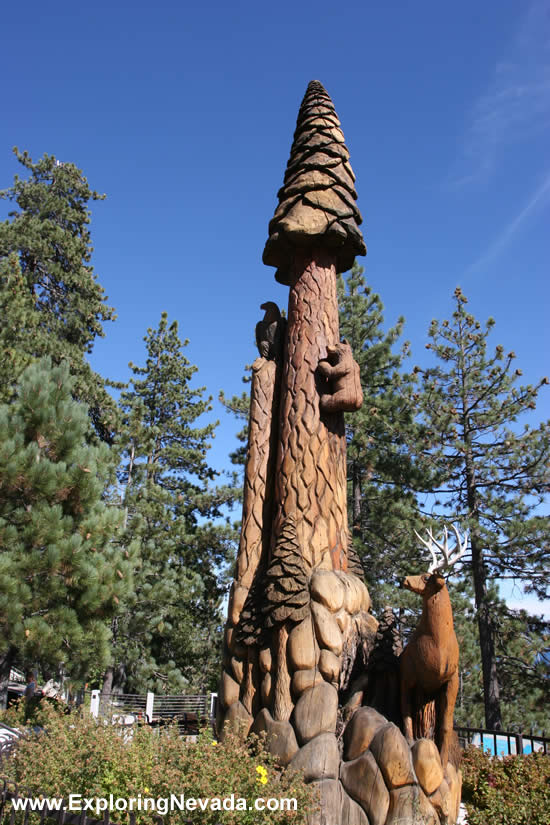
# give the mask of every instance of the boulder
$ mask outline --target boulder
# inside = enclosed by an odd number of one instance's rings
[[[234,675],[239,685],[242,681],[244,673],[244,664],[242,660],[234,656],[231,659],[231,666]]]
[[[239,699],[240,685],[223,669],[220,686],[220,700],[225,707],[229,707]]]
[[[336,728],[338,704],[338,694],[335,688],[325,682],[323,682],[302,693],[293,711],[293,720],[298,740],[303,745],[322,732],[334,733]]]
[[[351,619],[350,615],[345,608],[342,608],[335,616],[338,626],[344,636],[347,632],[350,624]]]
[[[444,778],[435,792],[429,795],[429,800],[439,817],[441,825],[446,825],[447,822],[452,821],[450,818],[452,802],[450,790],[447,782]]]
[[[341,822],[341,786],[339,781],[334,779],[325,779],[320,781],[312,783],[318,794],[318,807],[307,814],[307,825],[336,825]]]
[[[360,707],[354,713],[344,732],[344,756],[346,760],[353,760],[362,754],[369,746],[377,732],[388,723],[387,719],[379,713],[374,708],[366,707]]]
[[[415,742],[412,751],[413,765],[418,780],[424,792],[429,796],[440,786],[443,780],[443,772],[439,752],[437,747],[433,741],[424,738]]]
[[[310,591],[312,598],[323,605],[329,610],[334,613],[340,610],[344,601],[344,589],[340,581],[334,572],[328,571],[316,571],[311,579],[310,586]]]
[[[378,731],[371,742],[370,749],[382,771],[386,783],[390,789],[398,788],[402,786],[415,783],[416,779],[414,775],[410,748],[398,727],[394,723],[389,723]]]
[[[330,779],[325,779],[311,784],[316,788],[321,804],[321,810],[308,815],[307,821],[309,825],[369,825],[368,818],[363,810],[346,792],[339,781]]]
[[[323,678],[320,672],[316,669],[310,669],[306,670],[299,670],[295,671],[292,677],[291,688],[294,696],[298,697],[306,690],[323,681]]]
[[[341,572],[336,573],[343,584],[345,592],[344,602],[344,606],[348,613],[352,615],[360,610],[364,597],[365,586],[356,576]]]
[[[240,736],[245,737],[247,736],[253,721],[252,717],[245,708],[240,701],[235,701],[228,709],[225,714],[222,732],[220,737],[223,742],[225,730],[232,729],[239,733]]]
[[[368,589],[366,585],[363,581],[359,580],[359,584],[361,593],[361,601],[360,610],[367,612],[370,610],[372,602]]]
[[[369,825],[369,822],[363,809],[347,794],[345,790],[341,787],[342,806],[341,807],[341,823],[345,823],[345,825]]]
[[[317,646],[311,618],[307,617],[292,629],[289,635],[287,646],[288,657],[293,670],[307,670],[315,667],[317,654]]]
[[[342,634],[334,617],[327,609],[317,602],[312,602],[311,607],[315,628],[316,636],[321,648],[325,648],[331,651],[337,656],[341,655],[343,644]]]
[[[271,675],[268,671],[264,676],[261,683],[261,693],[262,703],[264,706],[268,706],[271,704],[272,692],[272,680]]]
[[[239,618],[245,601],[248,594],[248,589],[234,582],[233,583],[229,598],[228,619],[231,624],[236,625],[238,624]]]
[[[400,787],[390,791],[390,805],[386,825],[421,825],[440,825],[438,817],[433,807],[419,786],[415,784]]]
[[[340,671],[340,659],[335,654],[328,650],[324,649],[320,652],[318,667],[324,678],[330,682],[336,682],[338,679]]]
[[[271,671],[272,663],[272,657],[270,648],[264,648],[260,650],[259,657],[259,665],[262,673],[266,673]]]
[[[385,825],[390,802],[388,789],[385,784],[379,767],[371,752],[368,750],[356,759],[348,762],[342,762],[340,770],[340,778],[345,790],[355,801],[359,803],[367,815],[370,825]]]
[[[462,774],[460,770],[457,771],[453,764],[449,762],[445,772],[445,777],[447,781],[450,793],[450,819],[454,822],[458,816],[459,806],[460,808],[462,781]]]
[[[273,719],[268,709],[264,708],[258,713],[250,731],[259,736],[265,734],[266,746],[270,753],[276,757],[280,765],[286,767],[298,751],[298,745],[292,725],[287,721],[279,721]]]
[[[337,779],[339,772],[339,765],[340,759],[338,745],[335,734],[325,733],[315,737],[297,751],[289,765],[290,769],[302,772],[306,782],[328,778]]]

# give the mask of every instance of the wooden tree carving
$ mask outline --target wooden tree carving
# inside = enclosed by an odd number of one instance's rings
[[[410,747],[397,727],[372,708],[360,707],[361,698],[376,692],[363,690],[370,677],[367,668],[379,625],[370,612],[370,599],[360,562],[350,545],[347,514],[346,448],[344,414],[359,409],[363,401],[358,369],[348,343],[340,340],[335,274],[350,268],[356,256],[365,253],[353,173],[340,124],[329,95],[318,81],[310,82],[299,112],[289,160],[263,256],[264,263],[277,268],[276,279],[290,288],[286,322],[273,301],[261,305],[266,314],[255,326],[259,357],[253,364],[248,453],[245,474],[242,531],[225,632],[218,726],[221,736],[229,726],[266,735],[268,747],[281,763],[303,772],[307,781],[317,782],[325,819],[336,825],[351,823],[408,823],[407,811],[425,811],[413,822],[438,824],[435,803],[423,802],[428,792],[414,773]],[[443,776],[429,794],[440,793],[440,809],[459,798],[458,779],[443,782]],[[347,723],[343,762],[339,740],[343,715]],[[351,692],[358,700],[343,713],[339,707]],[[366,671],[358,676],[362,690],[356,690],[358,665]]]
[[[428,702],[435,702],[433,723],[435,738],[443,765],[447,764],[453,724],[453,715],[458,688],[459,647],[454,630],[451,602],[443,574],[444,568],[449,568],[459,560],[466,551],[468,538],[461,539],[457,529],[453,526],[457,542],[454,555],[449,552],[447,527],[444,531],[444,543],[436,541],[430,530],[428,543],[416,534],[430,552],[433,560],[426,574],[406,577],[402,586],[422,596],[423,612],[418,625],[400,658],[401,705],[405,735],[409,743],[413,743],[413,716]],[[428,735],[431,731],[417,730],[417,738]],[[438,562],[436,550],[441,552],[442,557]]]

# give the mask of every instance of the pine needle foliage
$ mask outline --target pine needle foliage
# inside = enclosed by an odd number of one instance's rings
[[[120,601],[132,588],[131,561],[123,555],[117,543],[123,512],[106,505],[102,499],[105,485],[112,470],[112,458],[107,445],[90,446],[86,444],[88,416],[86,407],[72,399],[73,380],[65,363],[52,367],[50,359],[44,358],[26,367],[12,402],[0,405],[0,655],[7,668],[15,659],[23,666],[37,666],[44,671],[56,672],[62,662],[67,674],[77,679],[84,676],[91,660],[99,665],[108,661],[109,647],[108,618],[114,614]]]
[[[170,322],[164,312],[156,329],[149,329],[145,338],[147,357],[143,367],[130,364],[134,376],[119,398],[123,425],[120,438],[121,462],[118,474],[125,514],[125,527],[128,540],[140,540],[141,554],[136,576],[136,597],[128,602],[113,628],[115,672],[123,673],[127,689],[142,691],[146,688],[169,692],[184,688],[203,691],[215,682],[221,634],[221,602],[225,586],[224,573],[229,556],[234,552],[235,533],[224,508],[232,505],[236,493],[231,485],[216,485],[217,474],[206,459],[217,423],[202,423],[211,406],[203,387],[192,387],[192,380],[197,370],[182,353],[188,342],[179,340],[177,321]]]
[[[502,723],[501,696],[504,684],[511,679],[532,679],[535,661],[548,629],[539,626],[542,636],[533,636],[534,624],[525,621],[526,615],[509,610],[496,596],[492,582],[511,580],[541,598],[548,597],[550,520],[545,513],[550,485],[550,436],[549,421],[533,426],[526,419],[535,408],[539,389],[549,381],[546,377],[535,384],[521,385],[522,370],[515,367],[515,354],[498,345],[491,352],[487,343],[495,321],[490,318],[483,326],[467,309],[467,299],[458,287],[454,293],[455,307],[451,320],[431,321],[428,346],[437,360],[436,366],[418,371],[421,377],[421,391],[416,398],[422,421],[422,458],[429,468],[432,479],[427,491],[436,497],[434,506],[449,520],[458,522],[470,531],[471,555],[465,563],[465,573],[471,577],[475,601],[482,664],[486,723],[488,728],[499,728]],[[509,643],[511,626],[518,630],[518,622],[522,623],[524,637],[523,658],[512,653]]]
[[[13,372],[8,377],[12,386],[17,380],[26,359],[49,355],[54,363],[66,360],[75,379],[74,396],[88,405],[96,432],[104,440],[110,439],[114,423],[114,403],[104,388],[104,380],[91,369],[84,356],[91,352],[95,338],[103,335],[103,322],[115,319],[114,310],[106,304],[105,294],[91,266],[90,203],[106,197],[90,188],[82,172],[73,163],[61,163],[52,155],[45,155],[35,163],[28,153],[15,148],[14,153],[28,175],[25,179],[16,174],[12,188],[0,191],[0,197],[13,205],[7,220],[0,223],[0,303],[7,308],[8,325],[14,334],[9,348],[19,353],[18,358],[11,357]],[[17,333],[16,327],[23,320],[23,329],[32,328],[33,334],[27,337]],[[16,287],[19,293],[13,307],[9,302]]]
[[[414,488],[418,486],[418,469],[414,461],[416,432],[415,413],[411,399],[413,378],[402,369],[410,350],[407,342],[399,344],[403,332],[404,318],[399,318],[395,326],[384,330],[384,308],[380,297],[364,281],[363,268],[355,263],[347,277],[338,279],[341,336],[348,340],[360,369],[364,400],[360,411],[346,415],[348,470],[348,508],[354,545],[362,561],[375,607],[380,608],[391,595],[391,604],[395,606],[402,601],[400,594],[395,602],[395,587],[415,564],[417,542],[412,529],[420,529]]]

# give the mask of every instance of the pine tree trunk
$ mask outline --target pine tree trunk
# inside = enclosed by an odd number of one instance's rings
[[[500,705],[500,691],[496,663],[495,647],[490,605],[487,592],[486,583],[487,574],[483,560],[483,555],[476,538],[472,536],[471,546],[472,550],[472,566],[480,643],[483,676],[485,719],[487,729],[496,730],[501,729],[502,725]]]
[[[111,665],[106,670],[103,677],[103,681],[100,695],[102,699],[112,693],[112,689],[114,674],[114,669]]]
[[[501,729],[502,725],[500,705],[500,690],[497,670],[491,609],[487,591],[487,572],[483,557],[483,552],[479,538],[473,529],[471,536],[472,570],[480,643],[484,692],[485,724],[488,729],[496,730]],[[477,521],[478,517],[478,506],[475,482],[475,475],[471,444],[469,434],[466,438],[466,474],[467,496],[469,515]]]
[[[352,504],[353,508],[352,519],[352,536],[359,539],[362,537],[361,523],[362,499],[361,476],[361,472],[358,463],[354,461],[352,471]]]
[[[296,255],[294,261],[295,280],[290,289],[287,339],[281,386],[280,439],[277,463],[273,542],[277,539],[286,518],[290,516],[296,519],[297,537],[305,560],[313,567],[347,570],[347,545],[348,539],[346,490],[346,448],[343,413],[322,414],[319,405],[319,384],[316,372],[320,360],[327,357],[327,347],[339,344],[339,327],[335,263],[335,256],[322,252]]]

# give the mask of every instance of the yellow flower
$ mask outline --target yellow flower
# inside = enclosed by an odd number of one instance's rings
[[[218,742],[214,740],[211,743],[212,746],[217,746],[218,744]]]
[[[262,784],[266,784],[268,780],[267,778],[268,774],[266,768],[262,766],[257,766],[256,771],[259,775],[256,780]]]
[[[144,789],[144,793],[150,793],[150,789],[149,787],[145,787]]]

